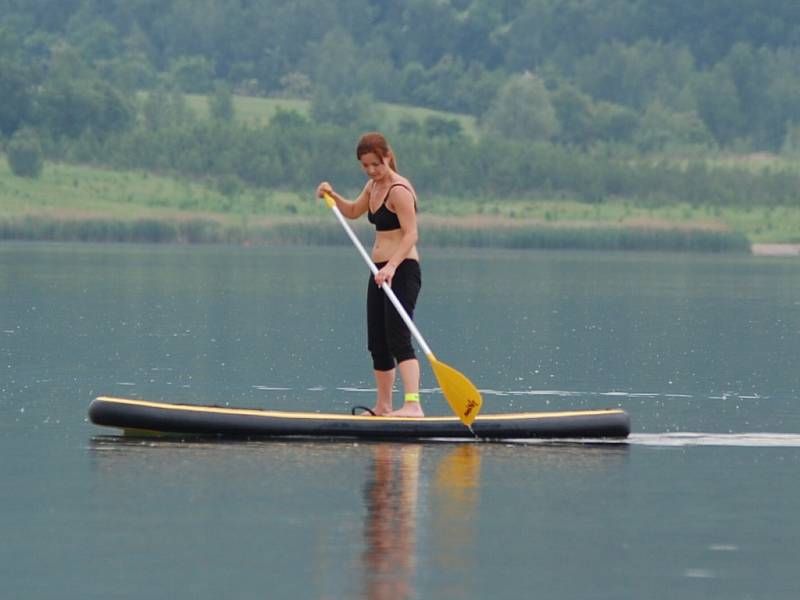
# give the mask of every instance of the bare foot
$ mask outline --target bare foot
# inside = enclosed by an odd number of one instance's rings
[[[396,417],[425,417],[420,402],[406,402],[400,409],[390,412],[387,416]]]
[[[372,408],[373,413],[377,416],[389,416],[392,412],[392,406],[390,405],[386,406],[377,404]]]

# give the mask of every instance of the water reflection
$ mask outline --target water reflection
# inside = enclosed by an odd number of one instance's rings
[[[437,466],[433,489],[432,507],[434,518],[431,525],[431,553],[432,567],[439,572],[449,574],[442,583],[442,596],[452,598],[470,597],[474,584],[470,576],[475,572],[474,551],[476,540],[475,527],[480,488],[481,450],[478,446],[472,444],[455,447]]]
[[[378,444],[373,447],[371,476],[367,481],[364,494],[367,513],[364,529],[366,546],[363,557],[364,595],[371,599],[402,599],[412,596],[412,580],[417,566],[417,525],[420,465],[422,450],[421,445],[406,445]]]
[[[420,482],[423,453],[440,454],[437,447],[418,445],[377,444],[372,449],[372,459],[364,494],[367,514],[364,530],[366,546],[363,556],[363,593],[369,600],[402,599],[417,596],[415,589],[416,570],[419,561],[418,530],[427,515],[432,524],[428,532],[431,540],[433,567],[464,572],[469,568],[463,551],[473,546],[473,530],[471,525],[474,519],[479,487],[480,451],[476,444],[464,444],[451,449],[436,464],[431,491],[433,496],[420,504]]]
[[[133,548],[127,558],[137,564],[147,562],[148,553],[140,551],[152,538],[139,524],[146,515],[155,516],[177,533],[162,551],[182,556],[178,569],[191,570],[196,563],[210,564],[256,586],[268,576],[271,586],[306,586],[304,597],[355,597],[373,600],[417,598],[471,598],[483,584],[486,538],[479,535],[480,527],[503,533],[519,527],[517,520],[548,505],[535,495],[527,496],[526,482],[535,481],[538,489],[569,489],[577,483],[600,482],[620,474],[629,454],[628,445],[441,443],[358,443],[350,441],[224,441],[211,439],[135,438],[108,435],[91,438],[88,457],[96,475],[91,505],[115,524],[114,530],[97,533],[112,543],[121,530]],[[227,558],[230,549],[249,559],[240,565]],[[184,536],[204,543],[184,544]]]

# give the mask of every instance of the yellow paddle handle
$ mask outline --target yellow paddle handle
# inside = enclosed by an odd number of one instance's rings
[[[334,198],[327,192],[323,192],[323,197],[329,208],[333,209],[336,205]]]

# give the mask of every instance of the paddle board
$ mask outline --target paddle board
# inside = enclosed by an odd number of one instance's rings
[[[216,436],[245,438],[274,437],[393,439],[474,438],[497,440],[521,438],[575,439],[586,438],[626,438],[630,432],[630,418],[622,409],[582,410],[554,412],[534,412],[479,415],[472,424],[473,433],[454,416],[414,418],[402,418],[308,412],[290,412],[202,405],[174,404],[103,396],[92,400],[89,409],[90,420],[97,425],[121,429],[129,435],[143,434]]]

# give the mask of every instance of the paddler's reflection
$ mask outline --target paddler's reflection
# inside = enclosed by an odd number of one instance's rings
[[[447,562],[451,568],[461,561],[457,556],[457,548],[470,548],[472,531],[468,524],[472,521],[477,499],[479,462],[480,458],[477,447],[470,444],[459,446],[450,450],[437,464],[433,487],[423,486],[424,490],[432,490],[433,496],[420,502],[420,475],[422,468],[423,448],[426,453],[438,455],[441,448],[421,445],[377,444],[373,448],[372,472],[365,489],[367,516],[364,531],[366,546],[363,556],[364,596],[370,600],[399,599],[416,597],[414,585],[418,557],[417,534],[423,527],[422,516],[431,521],[430,526],[435,560]]]

